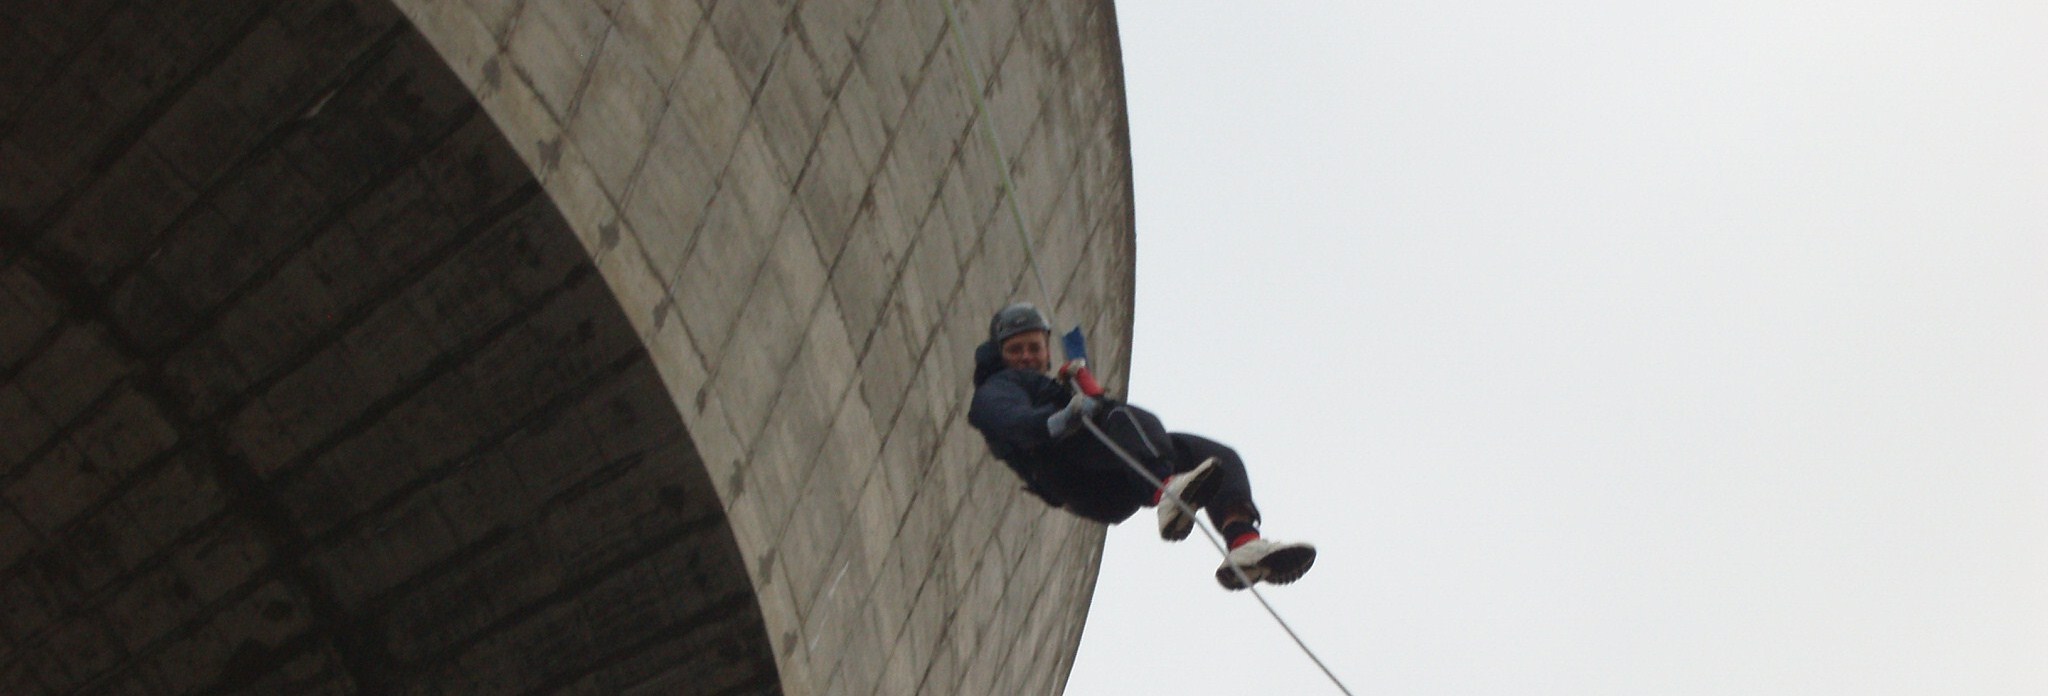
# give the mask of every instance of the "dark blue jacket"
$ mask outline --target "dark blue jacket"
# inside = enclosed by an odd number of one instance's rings
[[[976,349],[974,383],[976,388],[968,415],[969,422],[982,433],[992,453],[1016,472],[1032,492],[1056,505],[1061,503],[1039,484],[1041,471],[1055,464],[1051,457],[1054,439],[1048,431],[1046,421],[1070,402],[1073,393],[1064,385],[1043,373],[1007,368],[1002,361],[999,348],[994,342],[985,342]]]

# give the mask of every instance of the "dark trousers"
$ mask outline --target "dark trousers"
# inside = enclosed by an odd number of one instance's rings
[[[1159,479],[1190,470],[1212,456],[1218,463],[1206,499],[1186,501],[1205,509],[1214,527],[1221,529],[1224,519],[1234,514],[1259,521],[1244,463],[1233,448],[1200,436],[1166,431],[1154,413],[1126,404],[1116,404],[1094,419],[1105,435]],[[1090,430],[1083,427],[1055,443],[1050,463],[1041,473],[1038,484],[1063,503],[1063,508],[1077,515],[1106,524],[1117,524],[1151,503],[1156,489]]]

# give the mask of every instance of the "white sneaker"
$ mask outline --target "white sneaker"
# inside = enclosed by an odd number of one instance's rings
[[[1288,584],[1298,579],[1312,567],[1317,552],[1311,544],[1300,542],[1277,542],[1261,538],[1253,540],[1230,551],[1227,555],[1224,563],[1216,572],[1217,581],[1228,590],[1240,590],[1260,581],[1276,584]],[[1234,570],[1242,572],[1242,578]]]
[[[1169,541],[1179,541],[1188,537],[1196,520],[1191,511],[1200,507],[1199,501],[1206,499],[1216,480],[1211,475],[1217,468],[1217,458],[1210,457],[1189,471],[1171,476],[1166,481],[1165,491],[1157,505],[1159,528],[1162,539]],[[1173,503],[1173,498],[1187,503],[1187,509]]]

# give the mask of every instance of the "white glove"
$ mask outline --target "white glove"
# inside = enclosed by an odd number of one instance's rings
[[[1101,403],[1095,398],[1080,394],[1076,394],[1065,408],[1048,418],[1047,423],[1048,433],[1055,438],[1062,437],[1079,425],[1079,419],[1093,416]]]
[[[1081,370],[1086,368],[1088,363],[1083,359],[1071,359],[1058,368],[1056,375],[1057,380],[1063,382],[1068,382]]]

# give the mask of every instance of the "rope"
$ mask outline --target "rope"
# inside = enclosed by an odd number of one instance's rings
[[[982,126],[981,130],[996,159],[1003,189],[1001,195],[1006,200],[1015,226],[1022,240],[1029,264],[1033,271],[1049,318],[1054,307],[1054,299],[1046,282],[1029,236],[1028,227],[1017,200],[1015,183],[997,132],[992,122],[986,118],[987,110],[982,81],[979,71],[965,45],[953,0],[942,0],[949,25],[947,32],[960,59],[958,65],[961,79],[967,83],[975,105],[974,120]]]
[[[995,157],[1009,210],[1045,303],[1047,317],[1050,322],[1055,305],[1036,255],[1029,231],[1017,199],[1015,183],[994,125],[989,118],[980,73],[962,38],[962,28],[953,0],[940,0],[948,21],[947,32],[959,57],[960,77],[967,82],[976,108],[974,117]],[[1094,423],[1085,417],[1080,422],[1097,438],[1161,494],[1162,503],[1169,501],[1193,519],[1214,548],[1225,558],[1225,564],[1300,650],[1342,694],[1352,696],[1352,692],[1326,665],[1270,603],[1241,569],[1228,562],[1228,549],[1215,529],[1190,506],[1176,496],[1166,493],[1166,484],[1143,466],[1135,457],[1113,440]]]
[[[1093,422],[1083,417],[1080,422],[1098,439],[1157,490],[1162,492],[1161,503],[1170,502],[1194,519],[1208,541],[1225,559],[1225,565],[1237,578],[1296,645],[1332,683],[1343,695],[1352,696],[1352,692],[1327,666],[1258,590],[1242,569],[1228,562],[1228,549],[1218,534],[1206,520],[1196,515],[1196,509],[1170,493],[1165,493],[1166,484],[1148,471],[1130,453],[1115,442]]]

